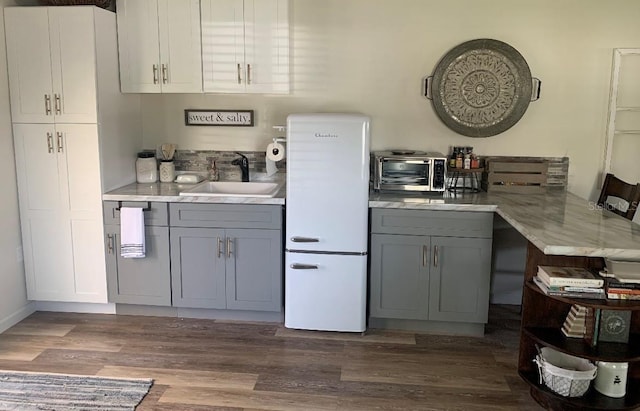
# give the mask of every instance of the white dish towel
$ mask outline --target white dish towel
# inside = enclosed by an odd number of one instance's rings
[[[143,208],[121,207],[120,212],[121,236],[121,256],[124,258],[145,258],[145,235]]]

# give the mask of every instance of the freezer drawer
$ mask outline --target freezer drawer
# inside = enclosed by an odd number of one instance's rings
[[[299,329],[334,331],[359,332],[365,331],[366,293],[366,272],[367,256],[291,253],[287,252],[285,256],[286,267],[285,272],[285,327]]]

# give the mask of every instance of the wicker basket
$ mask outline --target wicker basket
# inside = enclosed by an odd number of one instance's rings
[[[111,3],[111,0],[40,0],[40,4],[47,6],[62,6],[85,5],[91,5],[106,9],[110,7]]]
[[[597,369],[596,366],[587,360],[556,351],[548,347],[543,347],[540,355],[536,356],[534,360],[538,366],[541,381],[551,390],[565,397],[578,397],[584,395],[589,388],[591,381],[595,378]]]

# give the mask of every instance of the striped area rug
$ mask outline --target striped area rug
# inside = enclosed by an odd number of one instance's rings
[[[148,392],[153,383],[153,379],[123,379],[72,375],[6,371],[0,370],[0,410],[41,411],[45,410],[66,411],[92,410],[109,411],[117,411],[134,410]]]

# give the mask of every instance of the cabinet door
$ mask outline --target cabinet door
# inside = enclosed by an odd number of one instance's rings
[[[202,58],[200,24],[200,0],[177,1],[158,0],[159,37],[160,53],[160,75],[163,93],[202,93]]]
[[[244,0],[245,44],[246,89],[247,93],[289,93],[289,34],[288,11],[288,0]]]
[[[12,122],[17,123],[53,123],[54,119],[52,114],[53,102],[51,71],[51,59],[49,35],[48,7],[8,7],[4,9],[10,96]]]
[[[14,124],[13,128],[16,165],[20,205],[21,210],[57,211],[62,208],[63,197],[60,188],[62,184],[59,176],[58,163],[59,156],[55,147],[55,129],[53,125],[43,124]]]
[[[201,0],[203,71],[203,87],[205,92],[216,92],[241,93],[245,92],[245,86],[246,74],[244,62],[244,17],[243,0]]]
[[[160,72],[158,19],[157,0],[117,0],[117,25],[121,88],[121,92],[140,93],[157,93],[161,92]]]
[[[280,230],[226,229],[227,254],[226,267],[226,308],[231,309],[281,312],[282,304],[282,239]]]
[[[224,230],[204,228],[172,228],[170,237],[171,247],[171,272],[173,305],[178,307],[201,308],[226,308],[225,273],[225,257]]]
[[[105,277],[106,273],[103,265],[96,265],[95,261],[104,261],[102,203],[98,133],[96,124],[57,124],[55,131],[56,151],[59,157],[59,170],[61,183],[60,192],[63,196],[62,211],[65,219],[69,221],[71,229],[74,267],[73,272],[77,301],[94,302],[107,302],[107,287]]]
[[[25,274],[27,286],[27,296],[29,300],[58,301],[75,301],[71,231],[69,220],[63,218],[59,212],[21,210],[22,239],[23,243],[25,260]]]
[[[130,304],[165,306],[171,306],[171,289],[169,247],[169,227],[145,226],[145,242],[146,256],[142,258],[122,258],[120,252],[120,226],[114,225],[105,226],[107,279],[110,302]]]
[[[492,239],[444,237],[431,237],[431,244],[432,251],[431,266],[429,310],[429,320],[487,323],[489,300]]]
[[[425,236],[413,236],[373,234],[371,238],[371,261],[370,316],[381,318],[410,319],[428,320],[429,298],[429,252],[430,238]]]
[[[97,123],[95,35],[95,31],[92,8],[70,7],[49,7],[49,22],[51,54],[51,75],[53,87],[52,106],[56,123]]]

